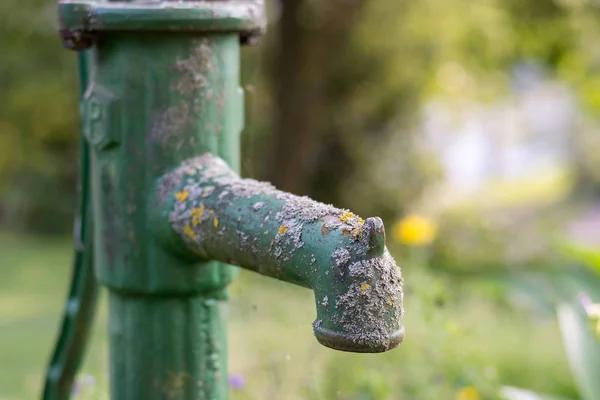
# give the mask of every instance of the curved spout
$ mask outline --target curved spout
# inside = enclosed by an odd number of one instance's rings
[[[404,333],[402,322],[402,279],[400,270],[385,246],[385,233],[382,221],[377,217],[364,220],[347,211],[277,190],[268,183],[241,178],[229,168],[223,160],[209,153],[184,163],[180,168],[164,176],[159,183],[157,194],[163,221],[168,221],[168,237],[162,236],[162,240],[176,246],[184,255],[193,259],[215,260],[239,266],[265,275],[313,289],[317,306],[317,317],[313,325],[315,334],[320,343],[333,349],[356,352],[382,352],[396,347],[402,340]]]

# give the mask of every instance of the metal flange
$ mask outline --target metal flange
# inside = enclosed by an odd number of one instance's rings
[[[77,1],[63,0],[58,4],[59,20],[59,30],[65,47],[77,51],[85,50],[91,47],[99,35],[110,32],[201,32],[205,33],[216,32],[239,32],[243,44],[255,44],[264,31],[266,26],[263,2],[254,0],[240,1],[191,1],[181,2],[167,1],[140,3],[110,2],[110,3],[81,0]]]

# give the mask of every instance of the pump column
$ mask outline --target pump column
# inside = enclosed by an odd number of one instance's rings
[[[96,277],[109,291],[110,364],[111,400],[145,399],[227,399],[227,382],[225,317],[221,304],[226,297],[226,288],[236,272],[234,268],[214,261],[195,262],[180,256],[158,244],[153,229],[154,192],[158,178],[179,166],[185,160],[208,152],[220,156],[236,171],[239,167],[239,135],[243,125],[243,97],[239,85],[239,39],[248,41],[260,33],[264,24],[262,3],[254,1],[168,2],[156,3],[64,1],[59,4],[60,27],[65,46],[78,51],[90,48],[90,80],[83,99],[84,133],[92,147],[91,170]]]

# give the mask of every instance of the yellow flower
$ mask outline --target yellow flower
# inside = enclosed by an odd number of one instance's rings
[[[474,387],[470,386],[466,386],[458,390],[456,394],[456,400],[480,400],[481,398],[480,394],[479,393]]]
[[[392,234],[395,241],[408,245],[416,246],[429,245],[434,239],[437,232],[437,228],[432,220],[422,216],[416,215],[409,215],[399,221],[394,225]]]

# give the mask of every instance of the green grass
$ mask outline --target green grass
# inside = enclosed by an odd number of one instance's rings
[[[232,391],[231,400],[255,399],[358,400],[434,400],[453,399],[455,390],[462,385],[474,385],[483,392],[493,392],[499,384],[514,385],[575,398],[572,380],[567,367],[554,321],[546,317],[533,315],[497,304],[463,285],[455,290],[451,283],[429,275],[421,266],[409,265],[402,270],[408,287],[405,299],[407,336],[399,349],[381,355],[363,355],[335,352],[320,346],[312,335],[311,324],[314,317],[314,300],[310,291],[249,273],[243,273],[231,287],[230,323],[229,328],[230,372],[244,375],[247,384],[242,391]],[[57,331],[70,278],[71,244],[69,240],[50,240],[4,234],[0,238],[0,400],[26,400],[39,398],[43,374]],[[98,383],[81,397],[85,399],[106,399],[107,346],[106,341],[106,310],[103,303],[96,322],[92,343],[82,372],[96,377]],[[442,308],[434,305],[440,291],[448,300]]]

